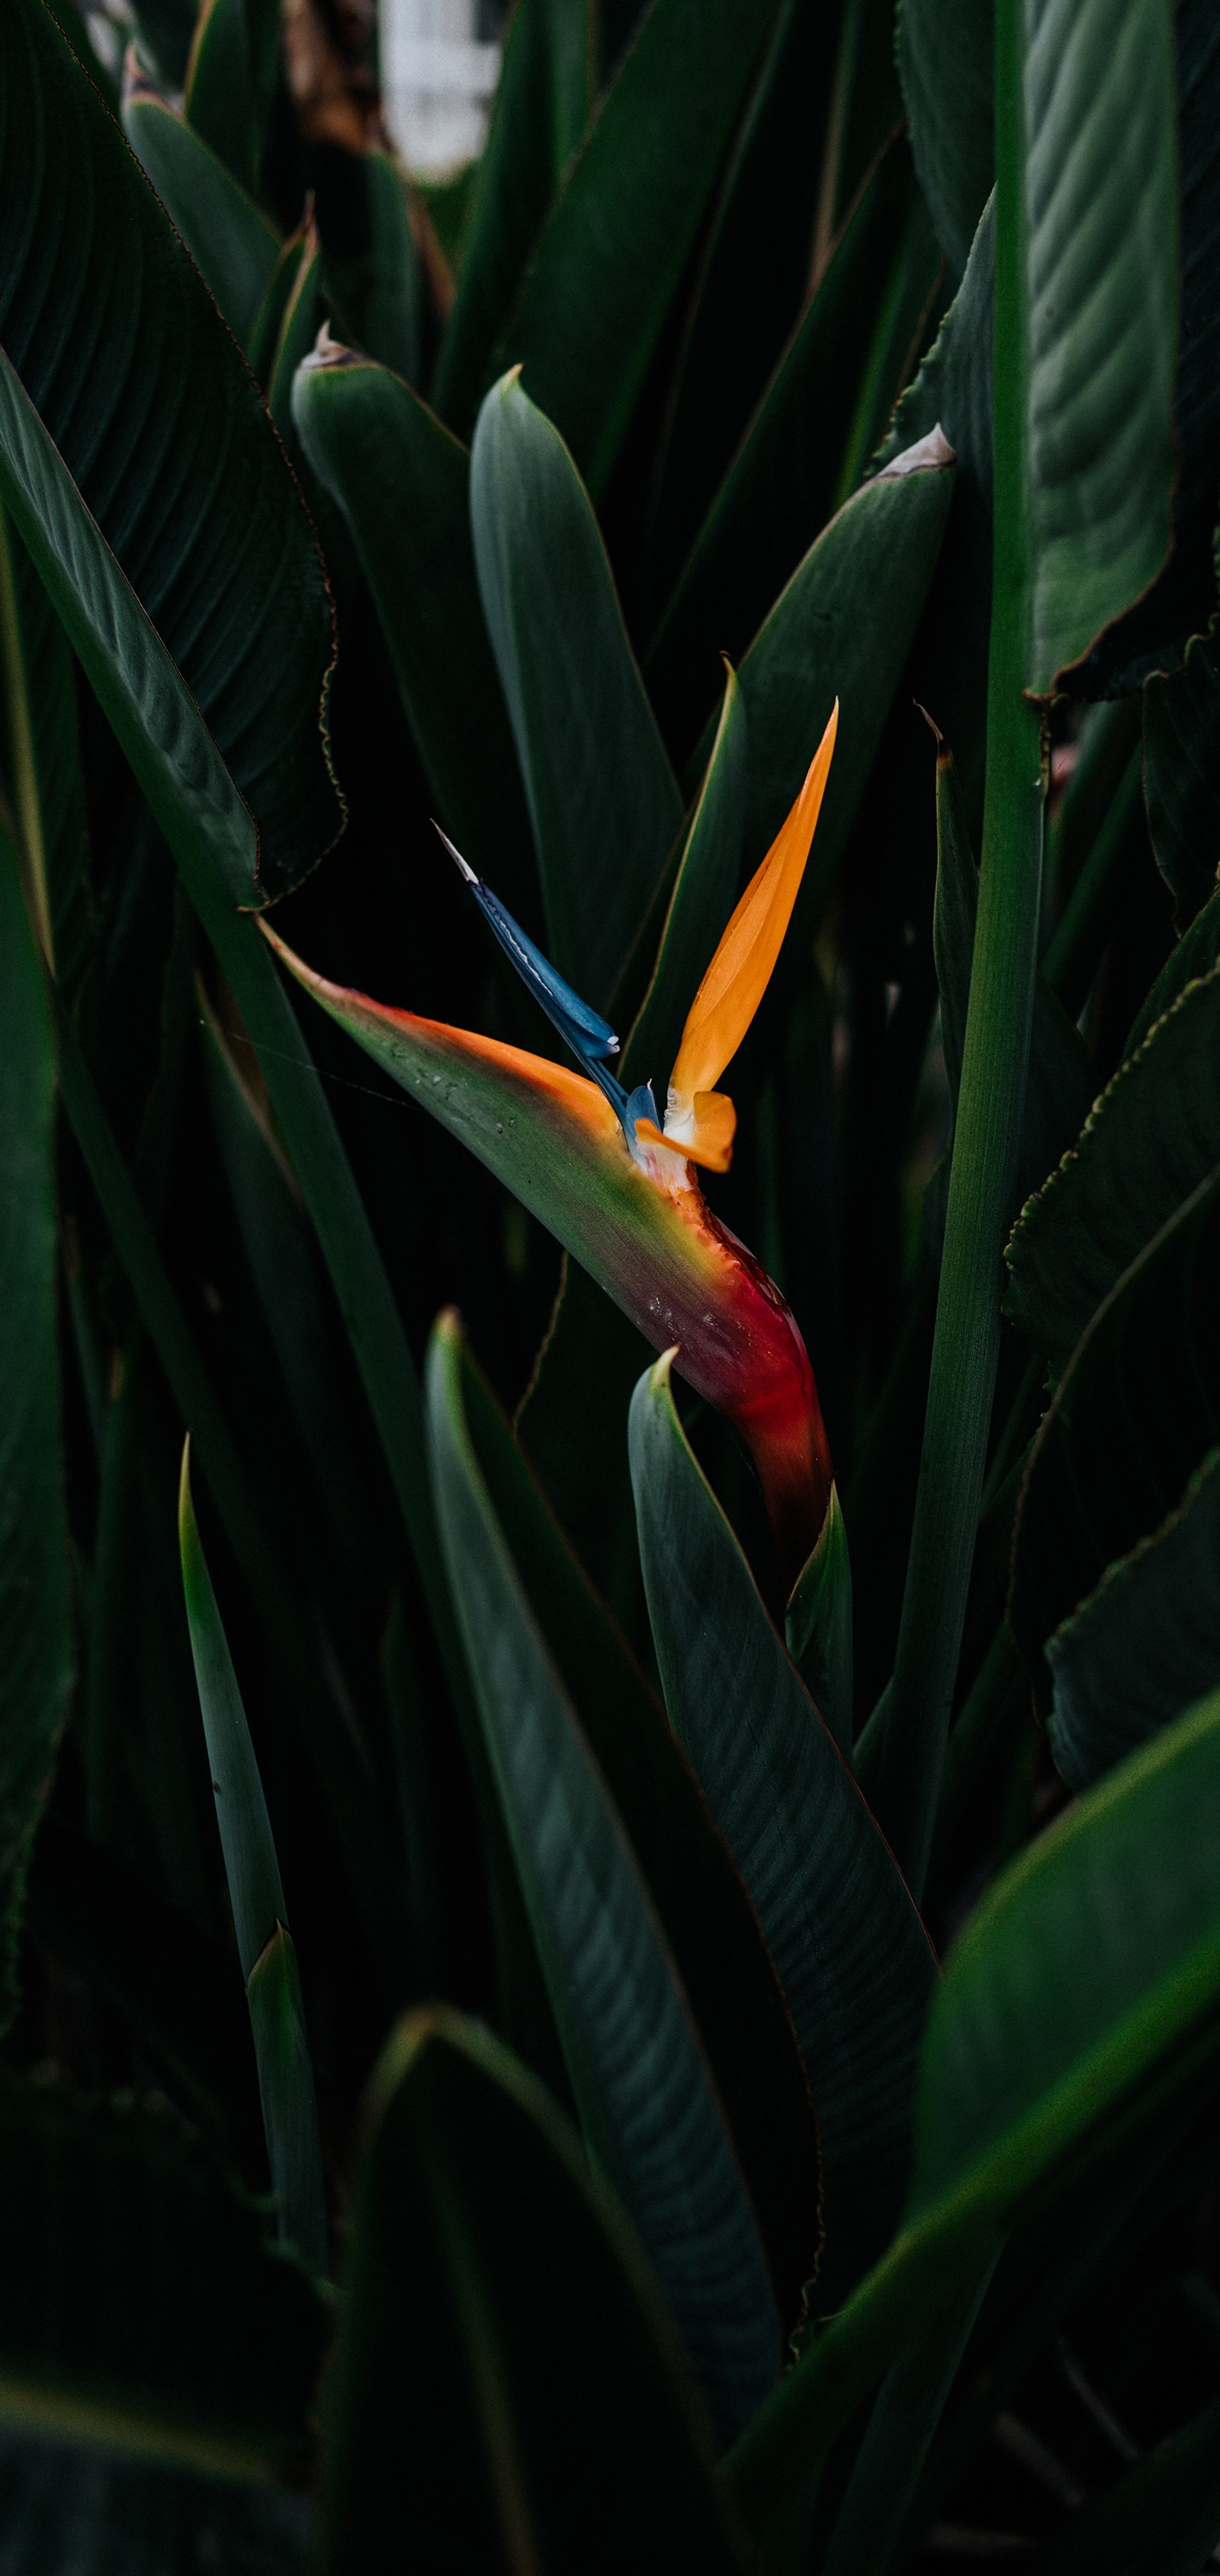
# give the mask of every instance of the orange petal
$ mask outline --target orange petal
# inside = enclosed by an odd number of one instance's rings
[[[665,1133],[646,1118],[636,1119],[636,1136],[652,1144],[660,1144],[690,1161],[717,1172],[729,1170],[737,1120],[734,1104],[727,1095],[712,1090],[696,1094],[692,1114],[681,1133]]]
[[[737,906],[700,985],[689,1014],[670,1082],[668,1126],[690,1119],[697,1094],[711,1092],[745,1036],[770,980],[800,887],[825,788],[837,731],[837,700],[797,800],[770,849]]]

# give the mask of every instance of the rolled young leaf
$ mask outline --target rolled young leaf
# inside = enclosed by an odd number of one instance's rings
[[[759,2236],[683,1991],[621,1825],[540,1637],[491,1507],[464,1421],[455,1320],[446,1318],[434,1334],[427,1370],[427,1406],[438,1517],[488,1756],[590,2153],[617,2187],[643,2241],[719,2434],[726,2439],[747,2422],[778,2375],[780,2325]]]
[[[188,1622],[238,1950],[251,2016],[272,2181],[279,2204],[279,2233],[322,2272],[327,2262],[326,2222],[317,2116],[299,1980],[270,1822],[239,1689],[196,1524],[190,1490],[190,1440],[184,1445],[179,1502],[179,1535]]]
[[[827,2271],[838,2296],[880,2250],[901,2203],[908,2172],[911,2110],[919,2041],[936,1973],[933,1953],[909,1893],[837,1746],[800,1680],[771,1624],[740,1548],[684,1437],[675,1411],[666,1357],[641,1379],[631,1406],[630,1449],[645,1590],[669,1716],[745,1879],[788,1998],[813,2090],[823,2152]]]

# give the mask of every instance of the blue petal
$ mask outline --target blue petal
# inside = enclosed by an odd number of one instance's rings
[[[480,880],[443,832],[439,833],[484,914],[496,938],[529,989],[575,1055],[591,1070],[618,1052],[619,1041],[611,1025],[579,997],[529,938],[491,890]]]

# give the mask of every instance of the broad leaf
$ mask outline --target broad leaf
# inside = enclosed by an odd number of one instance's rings
[[[593,13],[563,0],[518,0],[506,28],[501,68],[487,138],[479,160],[457,295],[445,329],[430,396],[437,411],[463,438],[470,435],[480,399],[491,376],[491,354],[519,288],[526,262],[568,163],[583,134],[593,102],[596,80]]]
[[[971,245],[994,181],[992,7],[972,0],[898,0],[896,52],[916,170],[941,243],[956,279],[964,272]]]
[[[209,145],[141,76],[129,70],[124,92],[123,121],[127,137],[237,339],[247,345],[279,259],[280,243],[275,230]]]
[[[236,841],[251,831],[219,762],[225,761],[259,828],[259,889],[270,895],[301,875],[335,837],[341,820],[321,732],[332,631],[322,566],[304,508],[254,387],[207,293],[87,75],[38,0],[13,0],[0,17],[0,142],[8,178],[0,214],[0,338],[6,356],[0,414],[0,485],[80,656],[163,822],[165,801],[147,786],[147,760],[177,768],[181,793],[226,809],[222,831]],[[227,872],[252,901],[248,851]],[[142,769],[138,735],[147,729],[154,741]]]
[[[745,655],[738,675],[749,722],[750,788],[746,832],[746,865],[768,845],[791,803],[836,695],[841,709],[836,753],[798,911],[798,921],[815,919],[835,878],[936,563],[952,492],[952,452],[935,432],[925,445],[900,455],[841,509],[797,568]],[[863,597],[873,604],[868,622],[858,613]]]
[[[1116,1280],[1220,1160],[1220,970],[1209,975],[1189,984],[1098,1099],[1077,1144],[1024,1211],[1007,1248],[1008,1280],[1004,1311],[1059,1370]]]
[[[461,1381],[467,1424],[480,1471],[539,1629],[617,1809],[688,1996],[758,2217],[783,2315],[794,2320],[818,2253],[820,2181],[816,2126],[788,2008],[740,1876],[654,1695],[548,1509],[519,1445],[467,1355]]]
[[[451,1321],[439,1327],[428,1362],[427,1401],[438,1519],[488,1755],[590,2152],[618,2187],[652,2262],[720,2435],[741,2430],[776,2379],[780,2328],[761,2243],[681,1987],[613,1805],[542,1643],[483,1484],[464,1424],[456,1333]]]
[[[723,0],[711,14],[701,0],[654,0],[558,196],[499,344],[497,370],[523,362],[528,394],[564,436],[595,499],[600,496],[620,449],[691,249],[750,77],[776,12],[774,0]]]
[[[58,1232],[55,1181],[55,1055],[40,958],[23,897],[16,850],[6,827],[0,822],[0,1162],[0,1267],[6,1320],[0,1350],[0,1913],[6,1950],[0,2017],[7,2023],[13,2007],[11,1950],[32,1836],[50,1784],[74,1671],[72,1579],[65,1499],[57,1325]]]
[[[1047,1639],[1096,1587],[1107,1565],[1126,1555],[1177,1508],[1188,1480],[1220,1437],[1220,1366],[1212,1320],[1220,1275],[1220,1173],[1214,1173],[1183,1205],[1122,1276],[1088,1326],[1069,1363],[1035,1441],[1020,1501],[1013,1548],[1009,1617],[1039,1691],[1045,1696],[1046,1670],[1041,1651]]]
[[[1023,165],[1022,275],[1011,285],[1020,302],[1007,322],[1025,335],[1024,379],[1027,523],[1031,554],[1024,664],[1027,687],[1045,694],[1156,576],[1168,550],[1175,464],[1172,434],[1178,230],[1172,28],[1167,0],[1133,0],[1118,22],[1108,0],[1024,0],[1020,152]]]
[[[793,2508],[835,2432],[917,2332],[945,2311],[996,2249],[1000,2232],[1045,2184],[1091,2146],[1158,2080],[1167,2094],[1196,2080],[1201,2057],[1213,2059],[1220,1984],[1220,1906],[1214,1850],[1220,1826],[1220,1693],[1214,1693],[1096,1788],[1029,1847],[985,1896],[947,1960],[923,2048],[916,2121],[915,2178],[906,2219],[890,2250],[738,2443],[728,2465],[752,2527],[763,2540],[790,2527]]]
[[[1163,1526],[1105,1572],[1096,1590],[1045,1643],[1055,1696],[1048,1729],[1057,1765],[1070,1787],[1079,1791],[1220,1682],[1220,1451],[1212,1451]]]
[[[471,454],[470,507],[478,584],[529,803],[543,891],[548,947],[557,967],[596,1009],[605,1009],[614,992],[635,932],[654,896],[682,818],[681,799],[630,648],[605,548],[587,495],[563,440],[510,374],[490,392],[481,409]]]
[[[327,2567],[337,2576],[359,2576],[400,2556],[406,2529],[419,2575],[461,2562],[496,2576],[578,2565],[598,2576],[653,2560],[723,2576],[744,2562],[715,2483],[710,2443],[652,2275],[617,2205],[543,2087],[481,2026],[439,2006],[400,2023],[374,2075],[371,2131],[357,2185],[343,2324],[334,2384],[326,2480]]]
[[[293,418],[310,465],[344,511],[376,604],[418,747],[446,826],[477,872],[485,872],[510,903],[533,875],[529,829],[511,737],[478,596],[468,516],[468,454],[410,389],[386,370],[346,352],[325,352],[297,373],[293,394]]]
[[[918,200],[908,153],[901,137],[892,144],[862,190],[708,513],[649,648],[645,667],[668,737],[684,751],[707,711],[721,651],[738,660],[809,547],[846,494],[838,486],[860,399],[860,387],[895,251]],[[900,361],[910,346],[935,276],[936,254],[929,240],[924,277],[905,294]],[[878,430],[897,389],[897,378],[887,386]]]
[[[668,1363],[663,1359],[640,1382],[632,1407],[630,1442],[645,1589],[669,1717],[744,1877],[786,1993],[809,2073],[821,2136],[825,2184],[826,2264],[838,2294],[879,2251],[900,2205],[908,2172],[912,2092],[921,2030],[934,1980],[935,1960],[913,1902],[846,1765],[772,1627],[743,1555],[683,1436],[670,1393]]]

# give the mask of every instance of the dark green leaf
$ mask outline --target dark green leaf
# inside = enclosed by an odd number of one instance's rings
[[[897,58],[916,169],[940,241],[949,258],[955,278],[961,276],[994,179],[992,7],[987,0],[900,0],[897,21]]]
[[[463,1422],[458,1339],[451,1319],[439,1327],[429,1358],[427,1398],[438,1515],[488,1754],[578,2106],[594,2156],[616,2183],[648,2251],[719,2432],[742,2428],[773,2383],[778,2368],[779,2323],[759,2238],[685,1999],[613,1806],[540,1638],[488,1498]]]
[[[11,1948],[32,1835],[49,1787],[74,1672],[72,1581],[65,1505],[56,1309],[58,1254],[55,1178],[55,1057],[41,965],[23,896],[14,842],[0,820],[0,1190],[0,1271],[5,1319],[0,1360],[0,1912],[5,1942],[5,1971],[0,2016],[7,2022],[13,2008]]]
[[[259,886],[270,894],[299,876],[337,835],[340,817],[321,730],[332,636],[324,575],[305,511],[254,387],[212,303],[100,99],[39,0],[13,0],[0,19],[0,142],[8,179],[0,212],[0,329],[6,360],[0,430],[0,474],[8,503],[76,648],[142,779],[174,767],[178,794],[230,807],[223,829],[235,840],[251,829],[218,765],[225,760],[259,827]],[[228,873],[249,892],[249,852]],[[140,746],[143,733],[160,743],[160,758]],[[186,690],[164,666],[178,660]]]
[[[538,1625],[624,1826],[690,2001],[759,2220],[784,2316],[797,2317],[803,2285],[815,2267],[819,2235],[818,2145],[807,2084],[784,1998],[743,1884],[656,1698],[552,1517],[517,1442],[467,1356],[463,1361],[463,1390],[468,1428],[480,1470]]]
[[[846,1527],[836,1485],[832,1485],[825,1522],[817,1543],[796,1584],[786,1613],[785,1632],[788,1649],[810,1696],[846,1759],[850,1764],[853,1733],[853,1673],[852,1584]]]
[[[1220,1902],[1213,1856],[1220,1809],[1220,1696],[1216,1693],[1166,1730],[1047,1830],[988,1892],[947,1959],[924,2044],[916,2119],[915,2180],[905,2222],[888,2253],[762,2411],[730,2457],[729,2470],[756,2533],[781,2532],[824,2447],[917,2331],[944,2312],[996,2249],[997,2235],[1043,2183],[1158,2078],[1168,2091],[1196,2080],[1202,2056],[1214,2061],[1216,2001],[1220,1994]]]
[[[1078,1792],[1220,1681],[1220,1451],[1212,1450],[1166,1523],[1119,1562],[1109,1565],[1096,1590],[1045,1643],[1055,1696],[1049,1728],[1056,1764],[1069,1785]]]
[[[184,117],[246,190],[257,190],[279,62],[279,0],[200,0],[186,74],[183,104]]]
[[[280,256],[280,243],[274,228],[207,142],[142,77],[129,74],[124,89],[123,122],[127,137],[237,339],[244,345],[249,341]]]
[[[192,38],[199,14],[197,0],[133,0],[133,15],[141,47],[163,79],[167,90],[179,90],[185,81]]]
[[[371,151],[354,166],[353,182],[363,201],[359,243],[341,256],[327,249],[324,264],[325,281],[341,333],[353,339],[368,355],[407,381],[415,380],[419,363],[420,291],[418,268],[403,182],[393,162],[385,152]]]
[[[491,353],[518,289],[527,258],[552,203],[555,191],[587,124],[595,87],[593,11],[564,0],[519,0],[509,19],[491,122],[477,172],[457,296],[445,329],[431,395],[437,412],[464,438],[471,434],[478,403],[491,375]]]
[[[229,2576],[306,2576],[311,2564],[309,2507],[306,2498],[265,2487],[232,2485],[222,2478],[172,2469],[94,2440],[83,2427],[80,2441],[0,2428],[0,2523],[4,2528],[6,2576],[207,2576],[218,2566]]]
[[[1067,1366],[1035,1443],[1021,1496],[1013,1547],[1010,1619],[1037,1686],[1045,1697],[1044,1642],[1096,1587],[1107,1565],[1125,1556],[1177,1508],[1188,1480],[1220,1437],[1220,1364],[1213,1324],[1220,1274],[1220,1174],[1211,1175],[1122,1275],[1086,1329]]]
[[[628,641],[605,549],[588,498],[562,439],[510,374],[485,398],[471,451],[471,519],[480,593],[513,730],[532,820],[543,891],[549,952],[559,970],[597,1010],[609,1005],[637,927],[655,894],[682,817],[681,800]]]
[[[188,1443],[184,1446],[179,1502],[179,1536],[187,1617],[237,1945],[251,2016],[271,2174],[279,2206],[280,2233],[320,2270],[326,2265],[326,2227],[316,2106],[299,1981],[271,1825],[239,1688],[199,1536],[191,1499]]]
[[[1144,688],[1144,789],[1150,832],[1157,861],[1175,898],[1175,918],[1180,929],[1193,921],[1215,891],[1220,840],[1220,643],[1211,632],[1190,641],[1183,669],[1170,677],[1150,676]]]
[[[344,511],[376,603],[416,740],[446,827],[474,866],[513,904],[533,876],[528,822],[509,728],[479,602],[468,518],[469,458],[412,390],[383,369],[345,353],[306,366],[296,377],[292,414],[310,464]]]
[[[565,437],[595,498],[599,497],[619,451],[701,220],[750,77],[777,11],[774,0],[723,0],[710,14],[703,0],[655,0],[568,175],[529,266],[520,297],[501,337],[496,370],[523,362],[529,395]]]
[[[1026,510],[1031,550],[1024,665],[1028,688],[1050,694],[1063,667],[1075,663],[1158,574],[1168,549],[1175,464],[1172,433],[1178,226],[1172,27],[1165,0],[1135,0],[1117,23],[1108,0],[1030,0],[1025,12],[1022,151],[1024,178],[1022,313],[1005,319],[1025,332]]]
[[[736,676],[729,667],[720,719],[699,797],[689,823],[648,989],[623,1052],[623,1078],[629,1086],[640,1080],[654,1082],[663,1113],[663,1091],[678,1050],[687,1013],[733,909],[739,890],[748,765],[746,716]]]
[[[867,181],[707,517],[650,647],[645,668],[669,737],[684,749],[702,720],[714,690],[717,654],[728,652],[737,661],[841,498],[839,483],[889,266],[918,199],[908,154],[899,137]],[[935,277],[936,254],[929,240],[925,276],[913,288],[901,355],[905,356]],[[879,428],[897,388],[895,380],[886,389]]]
[[[710,2446],[652,2276],[617,2206],[543,2087],[485,2030],[438,2006],[399,2025],[374,2078],[372,2131],[357,2186],[352,2245],[334,2395],[326,2490],[327,2566],[334,2576],[359,2576],[395,2560],[409,2531],[413,2565],[425,2576],[462,2564],[502,2576],[577,2566],[595,2576],[652,2563],[724,2576],[743,2561],[715,2487]]]
[[[0,2164],[5,2176],[0,2229],[6,2295],[0,2326],[0,2413],[11,2427],[54,2434],[258,2486],[300,2471],[308,2458],[307,2420],[327,2333],[326,2311],[294,2260],[266,2246],[264,2209],[237,2194],[198,2143],[167,2117],[129,2105],[80,2107],[48,2082],[21,2083],[8,2075],[0,2089]]]
[[[927,446],[898,457],[841,509],[799,565],[743,658],[739,678],[749,722],[750,790],[746,832],[747,866],[769,845],[793,801],[836,695],[841,709],[835,756],[800,902],[800,918],[815,918],[833,884],[933,573],[952,493],[952,453],[934,432]],[[859,614],[864,597],[872,602],[868,621]]]
[[[890,2560],[994,2266],[986,2265],[978,2277],[971,2280],[925,2334],[918,2335],[888,2373],[877,2394],[835,2519],[822,2565],[821,2576],[861,2576],[862,2569],[885,2567]]]
[[[3,670],[3,765],[27,870],[27,890],[42,947],[60,978],[70,985],[83,960],[90,930],[86,881],[86,830],[72,659],[60,624],[15,528],[0,515],[0,664]]]
[[[639,1382],[631,1413],[631,1457],[646,1594],[669,1716],[749,1889],[786,1993],[810,2076],[823,2150],[828,2268],[839,2294],[879,2252],[900,2205],[908,2171],[911,2103],[920,2034],[935,1973],[934,1956],[908,1892],[846,1765],[774,1632],[742,1553],[683,1436],[670,1393],[668,1361],[662,1360]]]
[[[1220,961],[1220,891],[1209,899],[1178,943],[1155,982],[1128,1035],[1126,1051],[1129,1058],[1143,1042],[1157,1022],[1166,1015],[1191,982],[1208,977]]]
[[[300,260],[282,313],[266,380],[268,405],[278,430],[292,452],[296,452],[292,403],[296,373],[314,347],[322,317],[321,250],[312,218],[305,231]]]
[[[1189,985],[1122,1067],[1097,1102],[1076,1145],[1025,1209],[1009,1243],[1005,1312],[1059,1370],[1115,1282],[1220,1159],[1220,969],[1211,974]]]

